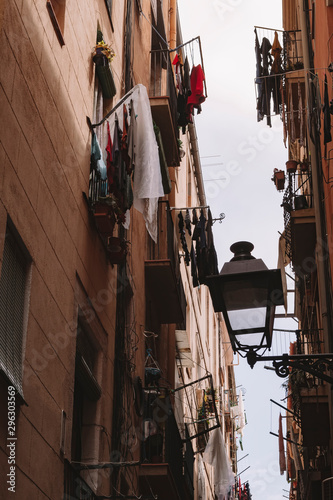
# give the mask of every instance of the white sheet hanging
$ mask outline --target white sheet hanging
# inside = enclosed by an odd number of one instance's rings
[[[243,430],[246,424],[245,420],[245,416],[242,391],[241,388],[239,392],[238,402],[239,410],[238,427],[237,431],[242,437],[243,435]]]
[[[219,500],[223,500],[227,494],[230,487],[234,484],[235,478],[231,468],[231,464],[226,451],[226,447],[220,427],[208,433],[210,434],[209,440],[203,455],[203,460],[214,467],[214,483],[215,493],[218,499]]]
[[[130,115],[130,121],[135,120],[135,125],[133,130],[135,157],[135,163],[133,189],[133,205],[135,209],[142,213],[145,220],[147,230],[154,241],[157,242],[157,219],[158,201],[159,197],[164,196],[159,158],[158,147],[155,135],[149,99],[146,87],[141,84],[137,84],[129,93],[128,98],[124,99],[123,104],[128,105],[132,99],[133,103],[134,115]],[[115,118],[115,112],[109,119],[111,137],[113,137],[113,130]],[[120,107],[117,114],[119,122],[119,126],[123,128],[122,119],[122,107]]]
[[[137,126],[136,127],[136,156],[134,178],[134,190],[133,188],[134,199],[133,206],[143,214],[146,224],[147,229],[153,240],[157,243],[157,217],[158,201],[159,197],[164,196],[159,158],[158,147],[153,127],[153,123],[150,105],[146,87],[139,83],[132,94],[132,98],[136,115]]]

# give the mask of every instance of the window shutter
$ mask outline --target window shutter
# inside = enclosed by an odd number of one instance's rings
[[[11,234],[7,232],[4,247],[0,281],[0,369],[23,397],[22,382],[22,361],[23,331],[24,315],[25,295],[27,271],[27,262],[25,256],[16,243]]]

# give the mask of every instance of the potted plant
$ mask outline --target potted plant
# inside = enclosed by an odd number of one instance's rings
[[[104,98],[112,98],[116,93],[116,88],[111,67],[111,63],[115,56],[115,53],[111,45],[105,43],[104,39],[100,39],[96,44],[93,49],[92,56],[93,61],[96,67],[96,73],[101,85]]]
[[[288,173],[295,173],[297,169],[298,162],[295,160],[291,159],[286,162],[286,168]]]
[[[112,236],[115,225],[117,222],[118,224],[125,221],[123,212],[119,206],[117,200],[113,194],[109,194],[106,196],[99,196],[98,200],[92,205],[92,210],[94,217],[98,230],[103,236],[108,237]]]
[[[285,174],[283,170],[278,170],[280,169],[275,168],[273,174],[272,181],[274,182],[277,189],[279,191],[283,190],[285,185]]]
[[[111,63],[115,56],[115,53],[112,47],[108,44],[107,45],[103,39],[101,41],[97,42],[93,49],[93,60],[97,67],[98,66],[106,66],[110,63]]]
[[[302,162],[300,164],[300,170],[303,172],[307,172],[309,169],[309,163],[307,159],[305,157]]]

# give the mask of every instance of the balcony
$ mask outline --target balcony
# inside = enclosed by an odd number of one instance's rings
[[[325,351],[323,336],[322,330],[315,328],[310,329],[296,330],[296,354],[317,354],[324,353]]]
[[[318,458],[316,447],[323,446],[327,446],[330,439],[330,428],[328,398],[329,389],[329,385],[319,379],[314,375],[299,370],[295,370],[291,372],[289,379],[290,393],[295,414],[300,416],[300,424],[304,447],[308,448],[307,452],[310,458],[314,460]],[[325,351],[323,339],[323,331],[318,329],[300,330],[296,331],[296,343],[291,352],[298,354],[319,354]]]
[[[256,41],[257,61],[255,84],[258,115],[259,122],[266,114],[268,126],[272,126],[271,116],[280,115],[282,120],[286,122],[289,133],[299,139],[305,132],[305,83],[301,31],[297,30],[283,31],[258,27],[254,27],[257,37]],[[298,119],[299,89],[302,97],[303,121]],[[275,45],[277,35],[278,45]],[[289,113],[292,108],[294,113]]]
[[[312,271],[315,260],[316,230],[314,208],[307,208],[291,212],[291,230],[292,256],[293,266],[297,274],[302,275],[308,274]]]
[[[164,400],[150,393],[147,398],[144,426],[144,433],[145,439],[143,443],[142,454],[142,463],[139,470],[139,484],[141,494],[145,496],[157,495],[160,500],[174,500],[193,499],[193,469],[194,457],[192,448],[189,442],[186,446],[185,453],[183,456],[183,441],[180,435],[175,417],[168,399]]]
[[[284,192],[283,201],[281,205],[284,211],[285,241],[286,239],[286,254],[292,261],[294,270],[298,276],[304,277],[312,272],[315,254],[316,235],[315,216],[313,205],[311,174],[309,170],[302,172],[298,166],[296,171],[287,174],[288,184]]]
[[[158,223],[158,240],[156,244],[152,241],[150,243],[150,259],[145,261],[145,279],[147,302],[147,307],[151,314],[154,314],[161,324],[184,324],[186,316],[186,301],[182,282],[180,274],[178,255],[178,245],[173,222],[167,201],[159,202]]]
[[[302,41],[301,30],[288,30],[283,32],[283,49],[282,54],[283,64],[283,68],[285,72],[296,71],[300,70],[304,68],[303,54]]]
[[[175,85],[173,71],[168,50],[151,50],[151,78],[149,95],[152,115],[153,120],[159,128],[162,138],[166,159],[168,166],[179,166],[180,162],[178,143],[178,133],[177,92]]]
[[[91,168],[89,182],[89,186],[88,197],[84,192],[83,194],[88,207],[90,216],[97,231],[100,236],[106,251],[108,261],[113,265],[123,263],[126,257],[127,251],[127,243],[125,239],[113,235],[115,229],[118,223],[122,222],[124,218],[123,212],[120,208],[117,199],[114,195],[107,195],[108,191],[107,179],[103,180],[94,162],[91,160]]]
[[[303,446],[307,447],[326,446],[328,445],[330,438],[330,425],[328,399],[327,386],[318,386],[310,389],[305,388],[301,388],[300,393],[300,404],[301,426],[303,438]]]

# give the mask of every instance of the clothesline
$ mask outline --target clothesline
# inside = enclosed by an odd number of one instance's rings
[[[122,103],[133,93],[136,88],[137,87],[133,87],[128,93],[124,95],[110,111],[105,115],[101,121],[95,124],[92,124],[91,121],[89,117],[86,117],[89,127],[92,131],[95,127],[97,127],[103,124],[106,119],[111,116]]]
[[[275,74],[263,75],[254,78],[256,84],[256,80],[282,76],[285,76],[294,73],[305,71],[312,75],[313,76],[318,76],[316,72],[315,74],[314,71],[327,70],[331,73],[331,72],[328,67],[325,67],[321,68],[311,68],[313,69],[305,68],[301,68],[299,69],[282,72],[280,72]]]
[[[200,36],[197,36],[186,42],[181,44],[174,49],[169,50],[169,54],[170,53],[180,50],[179,49],[184,47],[197,40],[199,44],[200,57],[201,61],[201,66],[204,73],[205,73],[203,58],[202,51],[201,41]],[[206,99],[208,96],[207,89],[206,80],[204,80],[205,93]]]
[[[279,32],[283,33],[285,30],[276,29],[274,28],[270,28],[258,26],[254,26],[255,31],[256,29],[260,29]],[[299,30],[291,30],[294,31],[301,31]]]

